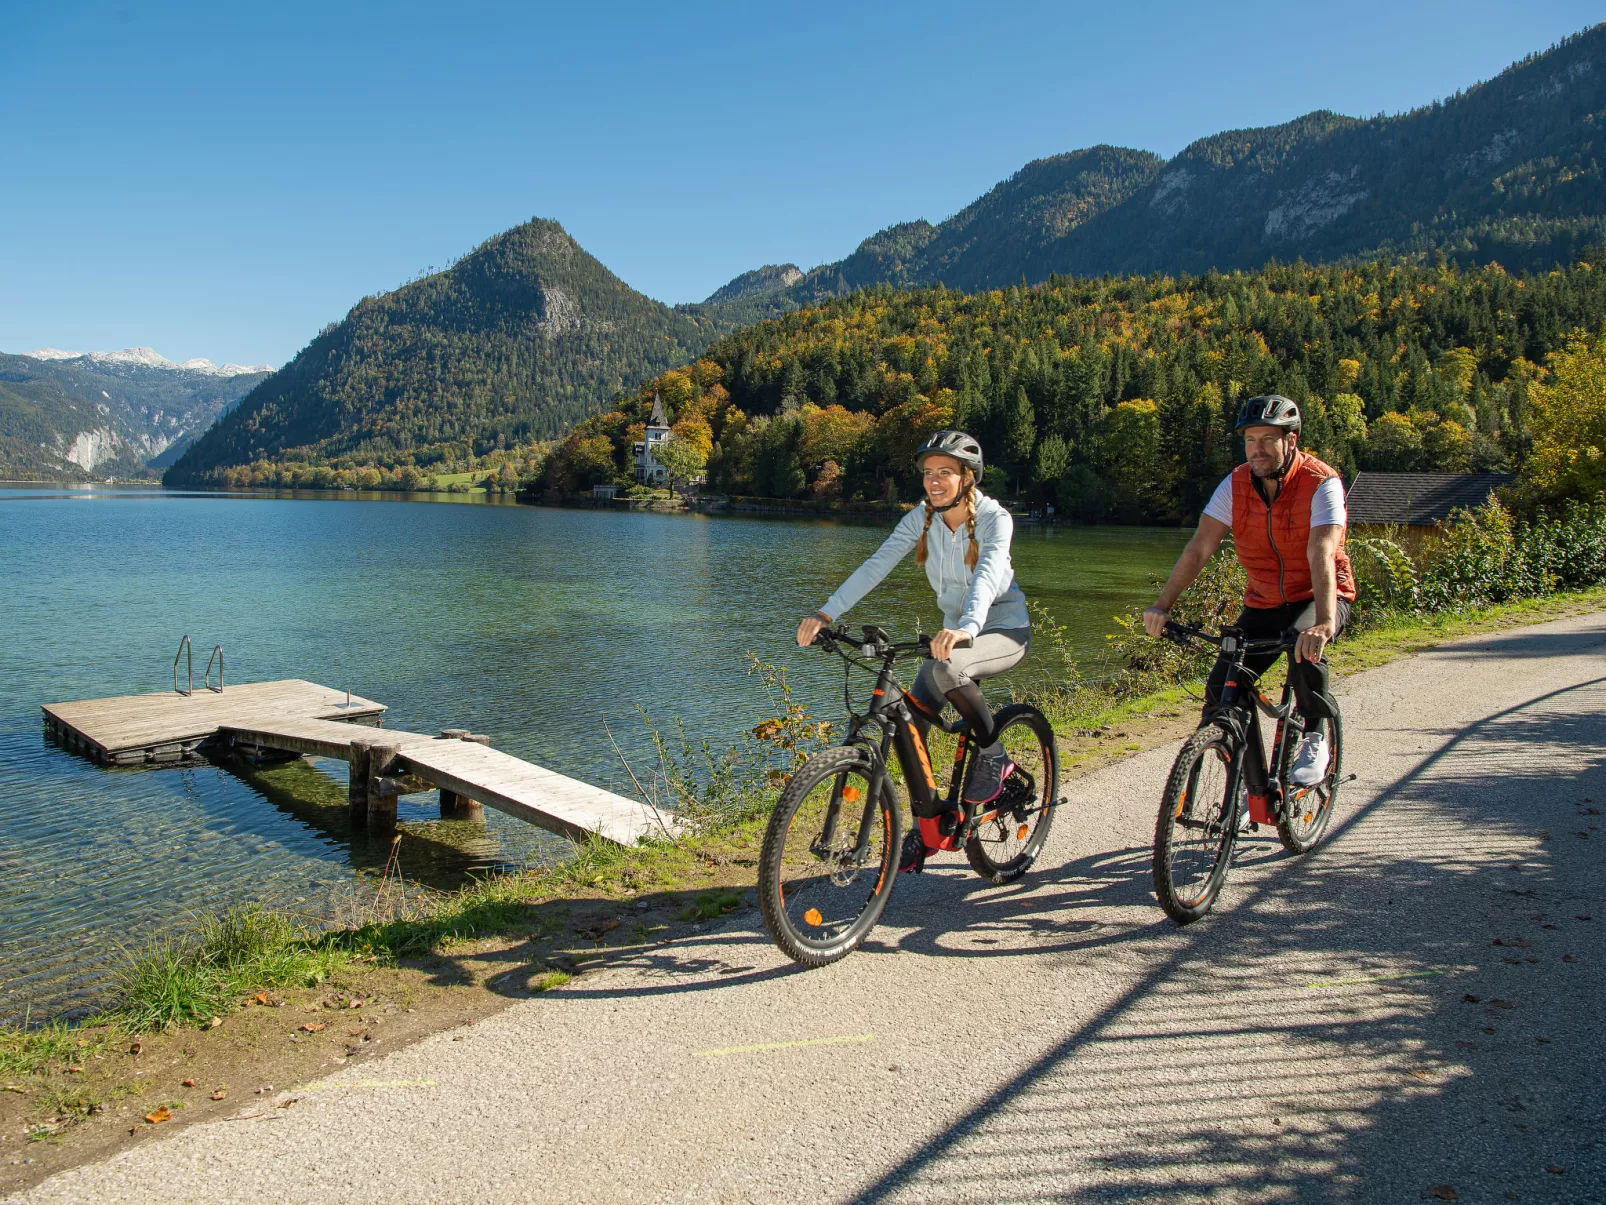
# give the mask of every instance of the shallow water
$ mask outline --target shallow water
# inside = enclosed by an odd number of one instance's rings
[[[790,665],[802,697],[823,718],[840,713],[840,675],[823,654],[796,650],[791,630],[884,535],[890,524],[586,510],[372,497],[199,495],[143,490],[0,489],[0,865],[0,1017],[55,1015],[101,999],[119,954],[236,901],[260,901],[326,918],[350,892],[356,871],[379,869],[390,843],[350,833],[344,813],[344,763],[301,762],[249,771],[212,765],[108,770],[47,743],[42,734],[40,703],[170,689],[174,648],[189,633],[200,668],[215,643],[227,650],[229,682],[303,677],[389,704],[386,726],[428,732],[452,725],[490,734],[496,747],[614,790],[627,782],[601,721],[637,766],[651,762],[639,704],[661,725],[682,717],[691,736],[728,744],[766,712],[763,688],[747,671],[747,651]],[[1149,574],[1166,570],[1186,535],[1175,530],[1021,527],[1014,552],[1021,586],[1069,626],[1079,652],[1098,651],[1115,613],[1149,595]],[[433,794],[403,799],[401,862],[406,878],[448,888],[479,869],[560,858],[564,843],[492,811],[485,826],[441,821]],[[848,618],[905,634],[938,620],[930,591],[911,562]],[[1039,652],[1019,672],[1044,672]]]

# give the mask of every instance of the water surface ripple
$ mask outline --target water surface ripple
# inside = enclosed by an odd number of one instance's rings
[[[791,630],[884,535],[890,524],[673,515],[368,498],[194,495],[135,490],[0,489],[0,778],[0,1018],[86,1010],[103,997],[120,955],[234,902],[256,900],[326,918],[359,871],[379,868],[389,844],[350,832],[345,819],[343,763],[301,762],[255,772],[219,766],[106,770],[44,740],[40,703],[169,689],[178,638],[192,636],[199,670],[214,643],[225,647],[230,682],[302,677],[388,703],[387,726],[429,732],[452,725],[490,734],[497,748],[616,790],[626,779],[600,724],[605,720],[632,761],[650,762],[638,704],[662,724],[681,716],[690,735],[726,744],[764,715],[765,695],[747,671],[747,651],[791,665],[803,697],[824,717],[838,714],[840,678],[821,656],[791,646]],[[1115,613],[1146,594],[1148,575],[1168,566],[1184,536],[1174,530],[1021,528],[1015,558],[1024,590],[1050,604],[1084,652],[1098,649]],[[562,857],[562,842],[492,811],[485,827],[440,821],[432,795],[402,800],[402,865],[409,878],[449,887],[477,869]],[[910,562],[851,618],[904,633],[937,620],[930,593]]]

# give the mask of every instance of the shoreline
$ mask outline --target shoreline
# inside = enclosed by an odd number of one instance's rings
[[[317,936],[301,933],[267,941],[237,978],[218,983],[163,1029],[115,1007],[85,1022],[0,1030],[0,1191],[14,1191],[73,1165],[116,1151],[164,1128],[161,1112],[180,1125],[230,1112],[265,1084],[285,1087],[499,1011],[513,1001],[552,990],[595,967],[695,933],[707,921],[749,906],[765,817],[758,813],[679,842],[624,849],[590,842],[576,847],[576,860],[544,871],[495,875],[455,892],[422,893],[409,908],[375,906],[366,924]],[[1334,645],[1334,673],[1339,679],[1463,636],[1606,609],[1606,586],[1459,613],[1385,619]],[[1195,724],[1194,702],[1185,683],[1056,718],[1067,782],[1186,734]],[[143,969],[165,973],[174,985],[194,980],[196,967],[176,945],[144,955]]]

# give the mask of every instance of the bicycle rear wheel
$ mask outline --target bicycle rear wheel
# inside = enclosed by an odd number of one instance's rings
[[[1342,755],[1342,727],[1340,718],[1335,714],[1332,718],[1321,721],[1330,752],[1328,767],[1323,779],[1311,787],[1298,787],[1285,779],[1283,783],[1283,797],[1285,801],[1277,828],[1282,845],[1291,853],[1304,854],[1320,842],[1330,823],[1341,777]]]
[[[1236,740],[1217,724],[1200,727],[1185,743],[1174,762],[1163,795],[1156,826],[1153,861],[1153,882],[1161,907],[1179,924],[1190,924],[1210,911],[1224,881],[1236,838],[1237,802],[1231,795]]]
[[[760,858],[758,885],[761,915],[773,942],[794,961],[812,967],[827,965],[853,952],[878,922],[896,879],[902,819],[886,784],[868,810],[874,762],[866,750],[850,746],[820,752],[794,772],[772,814]]]
[[[972,868],[982,877],[996,883],[1010,883],[1025,873],[1036,860],[1048,836],[1058,795],[1058,766],[1057,743],[1051,724],[1038,709],[1026,704],[1016,704],[1003,708],[995,718],[998,736],[1016,767],[998,800],[983,806],[983,813],[993,812],[966,841],[965,852]]]

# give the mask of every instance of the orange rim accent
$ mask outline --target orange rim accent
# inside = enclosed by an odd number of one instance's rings
[[[888,847],[889,852],[883,859],[883,863],[876,889],[876,894],[879,895],[884,886],[888,867],[893,857],[898,855],[901,851],[891,851],[891,813],[884,810],[884,839]]]
[[[1189,792],[1185,791],[1180,796],[1175,810],[1174,817],[1180,819],[1184,810]]]
[[[853,803],[859,800],[861,793],[858,787],[853,785],[848,785],[843,788],[842,797],[846,802]]]
[[[809,924],[813,926],[820,926],[823,921],[822,915],[817,908],[809,908],[804,915],[804,920]]]

